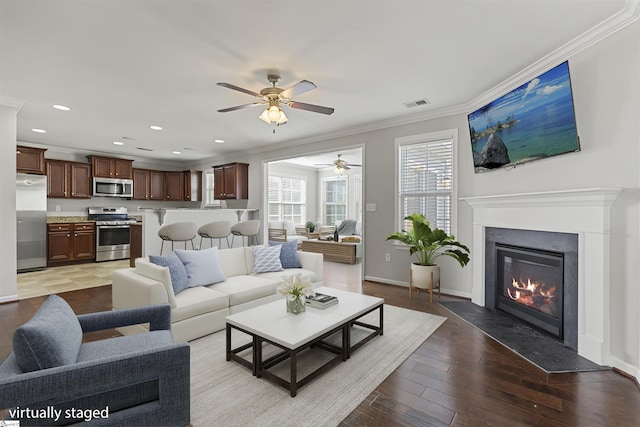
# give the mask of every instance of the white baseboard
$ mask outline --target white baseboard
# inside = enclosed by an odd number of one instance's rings
[[[3,297],[0,297],[0,303],[14,302],[19,300],[17,293],[16,295],[11,295]]]
[[[364,280],[370,281],[404,287],[409,288],[409,282],[398,281],[382,278],[370,276],[365,276]],[[453,289],[441,288],[441,293],[453,296],[470,299],[471,297],[471,292],[465,292]]]

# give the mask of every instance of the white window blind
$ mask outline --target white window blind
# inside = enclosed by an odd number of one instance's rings
[[[273,176],[269,176],[268,181],[268,221],[291,221],[297,225],[301,225],[305,223],[306,219],[306,182],[304,179],[288,177]]]
[[[323,178],[323,222],[327,225],[335,225],[346,219],[347,215],[347,177],[345,176],[337,177]]]
[[[440,140],[399,145],[399,217],[401,229],[409,229],[411,225],[408,221],[404,221],[405,217],[413,213],[422,213],[430,222],[432,227],[441,228],[450,235],[451,231],[453,182],[453,139]]]

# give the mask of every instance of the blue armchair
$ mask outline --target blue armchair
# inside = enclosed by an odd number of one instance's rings
[[[16,330],[13,339],[13,350],[0,365],[0,419],[18,419],[21,426],[36,425],[74,425],[161,426],[184,426],[190,424],[190,349],[187,343],[174,344],[170,329],[170,308],[168,304],[96,313],[76,316],[63,298],[52,295],[43,304],[33,318]],[[149,322],[150,332],[82,343],[82,333],[131,325]]]

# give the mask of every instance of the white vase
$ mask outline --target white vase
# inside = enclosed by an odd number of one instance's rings
[[[411,286],[415,288],[426,289],[433,289],[437,288],[440,282],[440,274],[439,265],[424,266],[422,265],[413,263],[411,266]]]

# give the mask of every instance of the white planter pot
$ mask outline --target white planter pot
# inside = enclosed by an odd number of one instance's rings
[[[440,271],[438,265],[430,266],[425,266],[417,264],[411,264],[411,286],[415,288],[426,289],[434,289],[438,287],[440,282]],[[433,284],[432,281],[432,276],[433,278]]]

